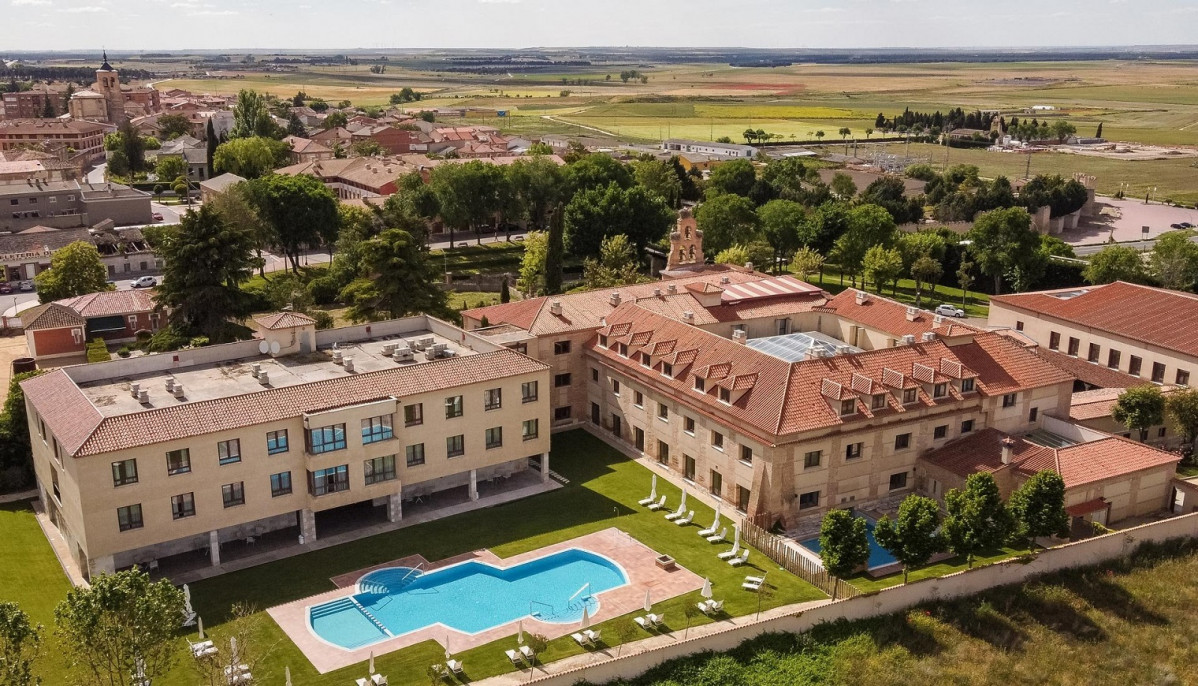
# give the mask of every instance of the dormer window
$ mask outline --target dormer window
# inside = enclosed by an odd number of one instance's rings
[[[947,395],[947,383],[939,383],[934,385],[933,390],[933,398],[941,398]]]
[[[651,368],[652,364],[651,360],[651,356],[647,353],[642,352],[640,356],[640,362],[643,367],[647,368]]]
[[[621,357],[628,358],[628,352],[627,345],[621,342],[618,346],[618,353]]]
[[[855,414],[856,410],[856,403],[855,399],[848,399],[846,400],[842,400],[840,406],[840,415],[845,416]]]
[[[971,378],[961,379],[961,389],[962,393],[969,393],[975,391],[975,379]]]
[[[903,404],[905,405],[910,404],[916,402],[917,398],[917,389],[913,388],[904,389],[903,394]]]
[[[730,390],[726,388],[720,387],[718,393],[719,401],[726,404],[730,404]]]
[[[662,364],[661,371],[662,375],[668,377],[672,378],[672,365],[668,363],[663,362]]]
[[[694,378],[694,388],[696,391],[703,392],[705,391],[705,379],[696,375]]]
[[[872,396],[871,405],[871,410],[878,410],[886,408],[886,394],[882,394],[877,394]]]
[[[604,335],[600,335],[598,338],[599,345],[604,348],[608,348],[608,338]]]

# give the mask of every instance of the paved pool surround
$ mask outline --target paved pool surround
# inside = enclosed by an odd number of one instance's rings
[[[334,646],[318,637],[308,624],[309,607],[354,595],[359,578],[370,572],[390,567],[415,567],[423,562],[429,571],[472,560],[506,568],[572,548],[586,550],[606,557],[617,563],[628,577],[628,584],[597,594],[600,608],[591,619],[593,624],[642,609],[646,588],[655,603],[702,588],[703,578],[679,566],[666,572],[654,563],[658,553],[614,527],[507,558],[500,558],[486,549],[432,562],[416,554],[330,579],[338,589],[267,609],[268,613],[321,674],[367,660],[372,652],[376,657],[429,640],[434,641],[456,654],[512,635],[512,647],[517,646],[514,637],[522,620],[525,633],[538,633],[552,639],[578,631],[579,623],[548,623],[527,616],[474,634],[462,633],[439,623],[352,650]]]

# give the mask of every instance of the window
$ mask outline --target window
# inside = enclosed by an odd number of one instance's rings
[[[1139,376],[1141,372],[1142,360],[1140,357],[1132,355],[1129,359],[1129,363],[1128,374],[1134,376]]]
[[[1189,372],[1185,370],[1178,369],[1176,373],[1175,384],[1179,386],[1188,386],[1189,380]]]
[[[612,393],[617,396],[621,395],[620,394],[620,383],[617,379],[612,379]]]
[[[383,415],[361,420],[361,426],[362,440],[363,444],[368,444],[393,438],[392,420],[391,415]]]
[[[364,461],[364,477],[365,485],[370,485],[384,482],[394,480],[396,476],[395,455],[387,455]],[[423,444],[419,444],[421,455],[421,462],[423,462]]]
[[[1151,379],[1154,383],[1163,383],[1165,375],[1165,365],[1158,362],[1157,363],[1153,363]]]
[[[974,392],[975,388],[975,378],[967,378],[961,380],[961,393],[967,393]]]
[[[241,460],[239,439],[233,439],[226,441],[218,442],[218,461],[220,465],[226,465],[240,462]]]
[[[329,426],[316,428],[308,430],[309,453],[316,454],[346,449],[347,445],[345,431],[345,424],[337,424]]]
[[[194,516],[195,514],[194,496],[192,492],[173,496],[172,495],[171,502],[172,518],[176,520],[187,517]]]
[[[608,343],[608,339],[606,335],[599,334],[598,339],[598,343],[600,347],[607,348],[609,347]]]
[[[671,364],[663,361],[661,367],[661,371],[662,375],[668,377],[673,378],[672,366]]]
[[[858,459],[862,457],[863,453],[863,441],[846,445],[845,455],[845,459],[848,460]]]
[[[938,383],[933,386],[933,398],[944,398],[947,394],[947,383]]]
[[[684,455],[684,479],[694,482],[696,470],[696,461],[692,456]]]
[[[590,405],[590,418],[591,422],[595,424],[599,424],[601,420],[600,417],[600,406],[596,403],[592,402]]]
[[[663,420],[668,421],[669,413],[668,407],[662,403],[658,403],[658,410],[657,415],[659,419]]]
[[[696,375],[693,380],[693,386],[696,391],[705,392],[705,379]]]
[[[571,350],[571,342],[568,340],[563,340],[554,342],[554,354],[557,355],[568,354]]]
[[[626,358],[628,357],[628,350],[627,345],[623,343],[618,343],[618,352],[619,356]]]
[[[168,475],[175,475],[191,472],[190,464],[189,449],[184,448],[177,450],[166,452],[166,458],[168,471]]]
[[[906,488],[908,473],[903,471],[902,473],[892,474],[889,479],[889,490],[893,491]]]
[[[806,452],[804,456],[804,469],[816,468],[820,466],[822,459],[822,451],[818,450]]]
[[[903,434],[899,434],[895,436],[894,448],[896,451],[908,449],[910,446],[911,433],[905,433]]]
[[[446,438],[446,446],[447,458],[451,458],[460,456],[464,454],[464,435],[459,434],[459,435],[450,436]]]
[[[940,440],[946,438],[947,436],[948,425],[942,425],[934,427],[933,435],[933,440]]]
[[[750,445],[740,445],[740,461],[746,463],[751,464],[753,459],[753,451]]]
[[[1015,325],[1015,329],[1018,331],[1023,331],[1024,329],[1024,322],[1019,320],[1017,320]]]
[[[244,482],[235,482],[222,486],[222,494],[223,504],[225,508],[241,505],[245,504],[244,489]]]
[[[1070,337],[1068,340],[1068,355],[1076,357],[1078,355],[1080,347],[1080,340],[1074,337]]]
[[[710,493],[717,497],[721,497],[722,489],[722,476],[717,470],[710,470],[709,474],[710,478]]]
[[[1167,432],[1167,428],[1165,427],[1161,427],[1158,429],[1157,436],[1159,438],[1165,438]]]
[[[1120,364],[1120,359],[1121,355],[1120,351],[1113,349],[1108,349],[1108,357],[1107,366],[1112,369],[1118,369]]]
[[[554,376],[554,386],[558,388],[569,386],[572,381],[572,375],[569,373],[564,373],[562,374],[558,374]],[[615,382],[617,387],[619,382]]]
[[[663,441],[659,440],[657,442],[657,458],[659,463],[668,465],[670,449],[669,445]]]
[[[461,395],[446,398],[444,402],[445,406],[445,413],[446,419],[461,417],[463,414],[463,399]]]
[[[138,479],[136,459],[128,459],[123,461],[115,462],[111,464],[114,488],[115,487],[137,483]]]
[[[876,394],[872,396],[871,403],[871,410],[878,410],[886,408],[886,394]]]
[[[1091,342],[1088,347],[1087,361],[1094,363],[1098,363],[1100,356],[1100,345]]]
[[[775,326],[777,335],[787,335],[789,332],[789,328],[790,320],[785,318],[780,319],[775,319]]]
[[[349,490],[348,465],[340,465],[335,467],[309,472],[309,491],[312,496],[319,496]]]
[[[639,391],[635,391],[634,394],[633,404],[637,407],[643,407],[644,401],[643,393]]]
[[[693,436],[695,433],[695,419],[688,416],[684,418],[684,432],[685,432]]]
[[[525,420],[522,424],[522,436],[523,440],[529,440],[537,438],[539,434],[539,420],[534,418],[534,419]]]
[[[972,432],[974,428],[974,419],[968,419],[961,422],[961,433],[966,434]]]
[[[569,420],[572,415],[572,408],[568,405],[563,407],[558,407],[554,409],[554,421],[562,421]]]
[[[422,403],[417,403],[404,406],[404,422],[406,427],[414,426],[423,424],[423,408]]]
[[[535,381],[524,382],[521,387],[522,403],[535,402],[538,398],[538,382],[534,380]],[[597,369],[592,371],[597,373]]]
[[[856,403],[855,399],[848,399],[846,400],[842,400],[840,406],[840,415],[843,416],[854,414],[856,411]]]
[[[819,506],[820,495],[820,491],[812,491],[810,492],[804,493],[799,496],[799,510],[814,508]]]
[[[909,388],[903,390],[903,404],[906,405],[916,402],[918,392],[916,388]]]
[[[1059,350],[1060,344],[1061,334],[1057,332],[1051,332],[1049,340],[1049,348],[1052,350]]]
[[[485,445],[487,449],[497,448],[502,446],[502,427],[487,428],[485,434]]]
[[[55,499],[61,501],[61,497],[58,473],[59,472],[51,467],[52,481],[52,492]]]
[[[633,427],[634,445],[637,450],[643,452],[645,447],[645,435],[643,430],[639,427]]]
[[[267,438],[268,454],[273,455],[288,452],[289,448],[287,429],[272,431],[267,433]]]
[[[502,405],[502,396],[501,398],[502,389],[498,388],[493,389],[484,390],[484,410],[488,411],[493,410],[500,409]]]
[[[406,446],[405,450],[406,466],[411,467],[419,466],[425,464],[425,452],[423,443],[419,443]]]
[[[596,383],[599,382],[599,370],[596,368],[590,368],[591,376],[591,380]]]
[[[718,450],[723,450],[724,438],[723,434],[719,432],[713,431],[711,433],[711,445]]]
[[[727,404],[731,404],[730,393],[730,389],[721,386],[718,390],[718,398],[721,403]]]
[[[642,352],[640,355],[640,363],[642,367],[649,368],[652,366],[651,357],[648,353]]]
[[[737,496],[736,509],[744,513],[748,509],[751,497],[751,491],[745,487],[737,485]]]
[[[281,472],[270,476],[271,491],[272,497],[278,497],[292,493],[292,486],[291,471]]]
[[[1002,408],[1009,408],[1015,406],[1017,402],[1018,397],[1018,393],[1011,393],[1005,394],[1002,398]]]
[[[143,526],[142,511],[140,503],[132,505],[117,508],[118,522],[119,531],[125,531],[142,528]]]

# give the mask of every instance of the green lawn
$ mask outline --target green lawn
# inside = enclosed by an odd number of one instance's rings
[[[912,582],[920,579],[943,576],[968,569],[965,559],[961,557],[954,557],[941,562],[914,569],[908,574],[908,581]],[[873,578],[863,573],[847,579],[853,586],[864,592],[875,591],[902,584],[903,576],[902,571],[879,578]],[[1024,554],[1028,551],[1003,548],[1003,549],[975,556],[973,566],[974,568],[991,564]]]
[[[962,291],[959,287],[937,286],[934,293],[930,287],[924,287],[920,305],[923,309],[932,310],[939,304],[946,303],[958,307],[962,306]],[[842,278],[839,268],[834,265],[825,265],[822,280],[816,275],[811,275],[810,281],[831,293],[836,294],[852,286],[847,275]],[[897,281],[897,292],[892,292],[891,286],[887,284],[881,295],[909,305],[915,305],[915,281],[904,278]],[[968,317],[984,318],[988,316],[988,295],[970,290],[966,296],[964,308]],[[872,293],[876,293],[876,287],[872,282],[867,290]]]

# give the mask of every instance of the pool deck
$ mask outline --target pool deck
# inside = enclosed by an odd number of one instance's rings
[[[591,619],[596,623],[642,609],[647,588],[654,603],[703,588],[703,578],[677,565],[669,571],[659,568],[654,560],[659,554],[622,531],[614,527],[506,558],[499,558],[487,548],[433,562],[417,554],[332,578],[337,589],[267,609],[268,613],[310,661],[320,674],[368,660],[371,653],[377,656],[431,640],[456,653],[511,636],[513,649],[520,619],[471,635],[437,624],[353,650],[336,647],[318,638],[307,623],[308,607],[351,595],[358,579],[368,572],[387,567],[414,567],[423,562],[429,571],[470,560],[488,563],[503,569],[570,548],[578,548],[608,557],[620,565],[628,577],[629,583],[622,587],[599,593],[600,608]],[[579,623],[547,623],[527,616],[522,620],[524,632],[542,634],[551,639],[579,631]]]

